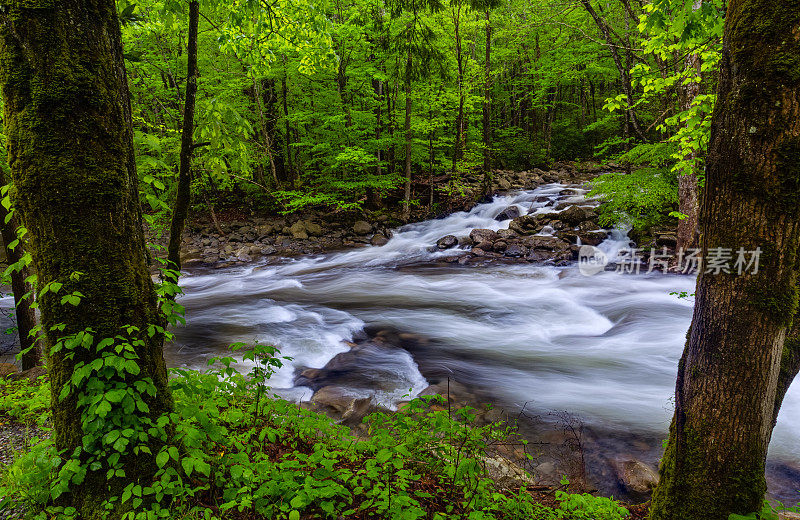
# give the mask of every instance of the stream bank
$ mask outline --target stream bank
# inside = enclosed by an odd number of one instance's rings
[[[254,262],[218,270],[207,266],[188,270],[183,282],[186,293],[181,300],[192,320],[176,331],[176,344],[165,352],[169,366],[196,367],[237,340],[275,344],[291,359],[272,379],[275,391],[296,402],[303,402],[357,427],[361,416],[374,409],[391,409],[424,392],[441,392],[449,384],[455,406],[469,404],[478,410],[479,420],[495,419],[500,411],[519,419],[521,431],[535,450],[532,471],[543,482],[558,482],[563,474],[585,479],[588,487],[607,495],[635,499],[647,497],[670,420],[676,368],[694,305],[669,293],[693,292],[694,277],[658,273],[624,274],[608,270],[587,278],[570,259],[510,257],[494,248],[512,224],[530,215],[553,221],[571,207],[592,205],[576,193],[586,186],[558,183],[498,196],[469,210],[397,228],[384,246],[355,248],[335,253]],[[771,496],[796,503],[800,478],[800,393],[794,389],[787,400],[775,431],[769,469]],[[556,234],[581,227],[567,222],[560,230],[546,223],[517,240],[570,241]],[[631,242],[623,233],[612,233],[598,246],[612,256]],[[451,235],[460,244],[444,249],[436,243]],[[496,219],[511,206],[519,210],[519,217]],[[488,232],[492,240],[477,241]]]

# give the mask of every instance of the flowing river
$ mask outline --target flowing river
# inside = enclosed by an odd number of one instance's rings
[[[565,200],[562,185],[547,185],[534,190],[499,197],[470,211],[402,227],[385,246],[220,270],[192,270],[182,280],[188,324],[177,329],[175,342],[166,352],[168,365],[202,368],[209,357],[222,354],[233,341],[257,341],[278,345],[283,355],[293,358],[272,379],[273,388],[290,400],[310,399],[312,390],[293,384],[300,369],[321,368],[337,354],[349,350],[349,344],[382,329],[425,338],[424,349],[382,348],[365,357],[364,374],[372,368],[381,376],[353,388],[389,407],[429,386],[424,374],[444,374],[479,391],[484,398],[514,413],[524,408],[538,414],[564,410],[580,418],[596,436],[596,451],[607,458],[622,451],[654,463],[669,424],[677,365],[691,319],[693,303],[669,293],[694,290],[695,278],[654,273],[635,275],[606,272],[584,277],[576,266],[556,267],[531,264],[452,265],[440,261],[449,252],[431,252],[431,246],[444,235],[466,236],[474,228],[506,229],[510,221],[498,222],[493,218],[508,205],[517,205],[523,213],[551,211],[553,200]],[[800,475],[800,385],[795,384],[785,401],[771,444],[770,483],[774,496],[797,501]],[[615,232],[601,247],[612,258],[629,242],[622,232]]]

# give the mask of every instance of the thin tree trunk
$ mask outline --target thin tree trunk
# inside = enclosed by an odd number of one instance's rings
[[[704,258],[717,247],[762,251],[758,274],[701,274],[698,282],[694,319],[680,365],[676,387],[676,409],[661,469],[661,481],[653,497],[651,520],[727,520],[731,513],[744,515],[761,510],[766,487],[764,475],[767,449],[782,396],[797,371],[797,341],[785,342],[797,310],[800,255],[800,205],[798,183],[800,137],[800,76],[786,74],[785,63],[774,60],[773,56],[800,57],[800,3],[796,0],[730,0],[728,4],[717,104],[713,116],[706,180],[701,209],[702,243]]]
[[[171,223],[168,250],[168,266],[178,272],[181,268],[180,249],[183,232],[191,199],[191,183],[192,179],[191,164],[194,148],[193,136],[198,74],[197,67],[199,4],[199,0],[191,0],[189,4],[189,25],[187,45],[187,73],[186,90],[181,139],[179,173],[176,200]]]
[[[15,304],[15,313],[20,344],[22,369],[27,370],[42,364],[42,353],[37,341],[32,338],[30,334],[37,324],[35,311],[31,306],[33,299],[33,287],[25,281],[30,273],[28,268],[20,265],[20,269],[10,272],[11,283]],[[0,204],[0,229],[9,265],[18,264],[24,255],[23,242],[18,243],[14,249],[7,247],[17,239],[17,230],[19,226],[19,221],[15,215],[7,220],[9,212],[4,206]],[[6,185],[7,181],[3,172],[0,169],[0,185]]]
[[[626,97],[628,124],[636,135],[643,141],[647,141],[646,137],[641,129],[633,107],[634,102],[632,82],[630,74],[630,68],[626,68],[622,61],[618,51],[618,45],[615,44],[610,31],[606,23],[598,14],[592,6],[589,0],[581,0],[581,3],[593,19],[600,30],[612,55],[613,60],[620,75],[623,91]]]
[[[263,94],[259,84],[259,80],[253,79],[253,90],[259,117],[260,133],[263,141],[262,146],[267,155],[269,162],[271,175],[273,180],[274,186],[278,187],[280,183],[273,153],[272,141],[267,126],[266,113],[265,115]],[[264,183],[262,178],[262,185]]]
[[[147,436],[146,426],[172,409],[160,334],[146,335],[149,325],[163,325],[147,263],[134,154],[130,103],[116,4],[111,0],[64,0],[31,9],[28,2],[12,1],[0,14],[0,72],[11,174],[18,193],[15,204],[30,232],[33,264],[42,288],[53,282],[64,283],[57,295],[50,291],[39,299],[43,330],[47,332],[42,346],[47,355],[52,394],[53,430],[56,450],[66,458],[76,457],[87,472],[82,481],[71,483],[67,493],[60,496],[57,503],[74,507],[78,518],[120,518],[124,506],[117,502],[106,512],[103,501],[118,496],[129,482],[149,483],[158,468],[154,458],[164,441],[157,436]],[[98,350],[99,340],[129,334],[137,369],[111,377],[98,389],[84,382],[69,390],[77,366],[87,366],[112,352]],[[101,435],[130,426],[147,437],[122,446],[116,468],[126,476],[106,477],[112,463]],[[120,385],[143,406],[126,411],[120,406],[110,406],[104,421],[87,402],[103,401],[108,384]],[[91,327],[95,341],[52,350],[60,338],[82,332]],[[62,304],[62,295],[83,294],[78,305]],[[140,444],[149,447],[147,452],[132,450]],[[100,467],[87,466],[92,456]]]
[[[677,230],[678,248],[684,250],[696,247],[699,237],[699,189],[697,172],[691,170],[682,173],[678,178],[679,192],[679,212],[687,216],[679,221]],[[683,110],[690,110],[695,99],[700,94],[700,83],[692,82],[683,87]],[[691,74],[701,75],[701,59],[699,55],[693,54],[687,58],[687,71]],[[702,4],[702,0],[696,0],[693,5],[693,10],[698,10]],[[690,160],[696,158],[692,156]]]
[[[291,136],[291,127],[289,119],[288,96],[286,63],[286,60],[284,56],[284,74],[282,77],[282,101],[285,121],[286,145],[287,171],[291,187],[294,188],[296,183],[296,174],[293,164],[293,160],[291,146],[292,141]]]
[[[453,15],[454,27],[455,48],[457,67],[457,87],[459,102],[458,110],[456,118],[453,155],[452,162],[452,169],[455,173],[458,164],[461,160],[463,155],[464,137],[464,111],[465,105],[463,57],[460,27],[462,3],[459,1],[453,3],[455,10]]]
[[[483,163],[484,177],[482,190],[484,196],[489,196],[492,192],[492,187],[493,179],[492,172],[491,149],[492,144],[491,133],[491,42],[492,35],[491,16],[491,12],[488,8],[485,12],[486,25],[485,32],[486,41],[485,46],[485,67],[483,113]]]
[[[406,99],[405,102],[405,121],[404,125],[405,137],[405,174],[404,203],[402,216],[404,221],[408,221],[410,217],[411,183],[412,179],[412,142],[413,136],[411,128],[412,98],[410,73],[412,65],[412,57],[409,50],[407,61],[405,88]]]

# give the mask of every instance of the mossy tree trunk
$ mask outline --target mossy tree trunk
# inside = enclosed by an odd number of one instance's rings
[[[766,487],[764,473],[767,449],[782,397],[797,372],[798,354],[796,342],[786,342],[797,310],[800,231],[800,0],[731,0],[728,4],[717,106],[713,115],[707,175],[701,206],[701,240],[704,254],[712,248],[762,249],[758,274],[701,274],[698,280],[694,318],[679,369],[676,390],[676,409],[661,469],[661,481],[653,497],[650,520],[726,520],[731,513],[746,514],[760,510]]]
[[[148,256],[144,240],[133,147],[130,102],[122,51],[120,28],[114,0],[9,0],[0,14],[0,84],[4,98],[9,162],[17,194],[15,202],[31,235],[30,249],[41,287],[53,281],[65,284],[58,294],[47,293],[39,300],[44,331],[52,331],[55,324],[64,324],[64,331],[47,334],[43,346],[47,355],[53,396],[53,419],[55,444],[67,457],[83,444],[82,413],[74,391],[65,399],[58,398],[79,362],[90,363],[100,355],[92,348],[50,350],[60,335],[74,334],[91,327],[96,339],[118,336],[125,324],[142,328],[162,322],[148,268]],[[120,454],[126,477],[107,480],[105,470],[90,471],[81,484],[74,484],[62,499],[77,508],[80,518],[100,518],[104,499],[119,492],[126,482],[147,480],[157,470],[153,457],[142,453],[136,456],[128,450]],[[143,344],[135,347],[139,375],[128,375],[124,383],[152,380],[155,394],[145,398],[149,411],[131,413],[145,420],[154,419],[172,408],[160,335],[142,334]],[[77,291],[84,296],[77,306],[61,304],[62,295]]]

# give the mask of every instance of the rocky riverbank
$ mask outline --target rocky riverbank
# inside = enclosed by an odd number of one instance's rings
[[[184,266],[205,266],[220,268],[259,260],[322,253],[372,245],[384,245],[392,236],[392,229],[403,224],[398,214],[382,209],[372,211],[364,210],[356,212],[311,212],[289,216],[269,216],[255,215],[215,222],[208,218],[201,218],[188,224],[182,248]],[[570,164],[562,164],[549,171],[536,169],[528,171],[495,171],[494,176],[497,193],[533,189],[545,184],[560,183],[577,187],[606,169],[598,165],[577,167]],[[530,250],[556,252],[559,258],[570,256],[568,245],[535,239],[533,244],[524,245],[524,250],[512,241],[510,250],[495,251],[494,246],[483,250],[485,257],[502,256],[513,258],[523,250],[527,257]],[[465,196],[457,200],[447,212],[468,210],[476,204],[482,178],[476,173],[465,178]],[[425,209],[418,209],[412,215],[412,221],[426,220],[433,216]],[[587,224],[582,232],[586,239],[594,229]],[[524,220],[519,222],[519,226],[531,226]],[[526,235],[530,227],[519,229]],[[563,238],[569,240],[569,234],[564,230]],[[578,209],[564,216],[575,215]],[[502,244],[497,244],[498,249],[504,248]],[[588,215],[595,220],[597,215]]]

